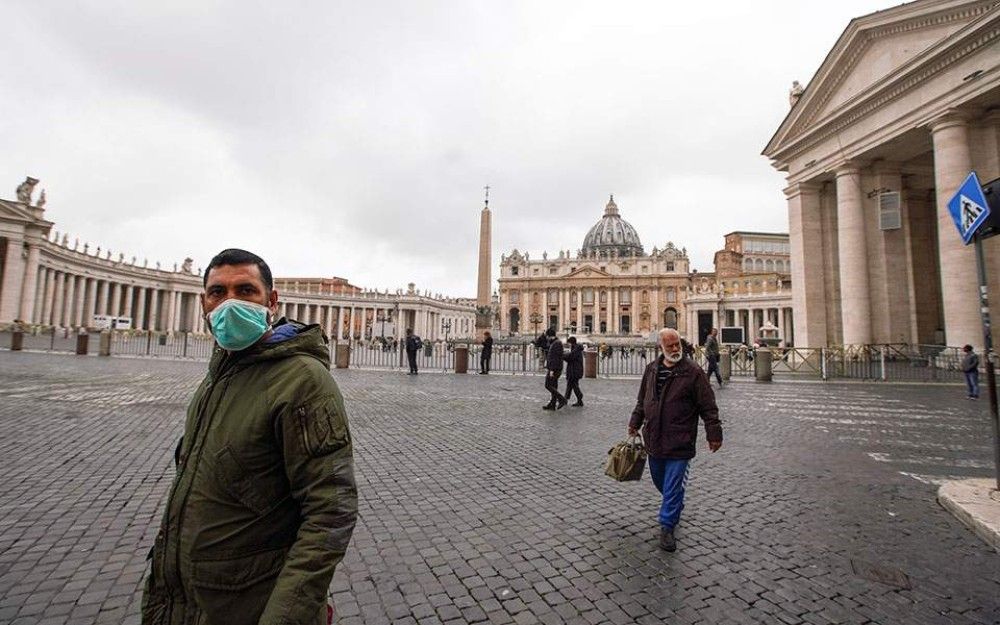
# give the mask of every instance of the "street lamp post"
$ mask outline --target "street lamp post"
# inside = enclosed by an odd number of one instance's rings
[[[446,336],[446,342],[447,344],[449,335],[452,325],[451,320],[450,319],[442,321],[442,328],[445,332]]]
[[[385,312],[380,310],[377,314],[377,321],[379,321],[381,325],[381,337],[384,342],[385,334],[384,330],[385,328],[386,317]]]
[[[538,332],[537,328],[539,323],[541,323],[544,317],[540,313],[536,311],[537,312],[532,312],[529,316],[529,321],[533,324],[534,328],[534,333],[536,336]]]

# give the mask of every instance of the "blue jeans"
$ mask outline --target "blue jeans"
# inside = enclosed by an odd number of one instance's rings
[[[978,398],[979,394],[979,378],[978,369],[973,371],[965,372],[964,373],[968,389],[968,396],[971,397]]]
[[[664,528],[673,529],[679,521],[683,507],[684,491],[687,476],[688,460],[661,459],[649,456],[648,461],[651,477],[655,486],[662,495],[662,502],[659,513],[659,522]]]

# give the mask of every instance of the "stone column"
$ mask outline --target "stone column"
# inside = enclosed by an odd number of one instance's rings
[[[577,305],[577,312],[576,321],[577,333],[583,334],[583,289],[581,288],[576,289]]]
[[[134,327],[137,329],[142,330],[146,329],[145,325],[146,317],[146,287],[136,287],[136,297],[135,312]]]
[[[64,301],[65,276],[65,272],[57,272],[56,276],[52,315],[52,325],[57,326],[63,326],[62,314]]]
[[[131,318],[133,317],[133,285],[125,285],[124,292],[124,301],[123,316]]]
[[[811,183],[797,183],[785,189],[789,213],[789,233],[792,269],[793,305],[796,311],[795,322],[795,334],[803,347],[826,347],[827,326],[824,275],[822,236],[819,185]]]
[[[86,295],[81,324],[84,327],[91,327],[93,320],[97,298],[97,293],[98,283],[96,278],[88,278],[86,281]]]
[[[64,321],[64,325],[68,327],[75,325],[74,304],[75,304],[76,276],[69,274],[66,280],[66,290],[64,304],[64,309],[62,315]]]
[[[86,300],[87,279],[81,275],[76,278],[74,314],[72,324],[78,327],[84,326],[83,320]]]
[[[24,276],[22,284],[19,318],[23,321],[30,322],[34,314],[34,307],[37,285],[40,251],[40,247],[36,244],[29,244],[27,258],[24,269]]]
[[[971,159],[968,138],[968,126],[965,117],[956,115],[942,118],[931,124],[934,153],[935,187],[937,202],[939,260],[945,328],[945,344],[953,346],[972,345],[978,351],[983,348],[983,333],[979,309],[977,269],[973,244],[964,246],[946,205],[971,171]]]
[[[107,311],[109,295],[109,282],[106,280],[101,280],[100,283],[97,305],[97,314],[102,315],[106,315]]]
[[[159,324],[159,290],[153,288],[151,290],[150,297],[148,321],[148,329],[154,331],[158,330]]]
[[[23,239],[8,237],[6,255],[4,260],[2,285],[0,283],[0,322],[9,322],[19,317],[21,307],[20,300],[24,276]]]
[[[176,329],[174,328],[175,320],[176,300],[177,294],[175,290],[171,290],[167,293],[166,302],[166,318],[164,324],[164,330],[168,332],[172,332]]]
[[[42,306],[42,319],[41,321],[43,325],[52,325],[52,311],[54,300],[54,293],[55,271],[52,269],[46,269],[44,273],[44,294]]]
[[[110,315],[117,317],[120,315],[121,304],[122,286],[120,283],[114,282],[111,291],[111,304]]]
[[[843,338],[844,345],[868,344],[872,342],[871,303],[865,220],[860,170],[856,164],[847,163],[836,170],[838,238]]]

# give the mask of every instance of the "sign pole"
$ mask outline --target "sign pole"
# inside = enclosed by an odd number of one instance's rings
[[[984,336],[984,345],[986,376],[990,406],[989,416],[994,436],[994,457],[996,473],[996,488],[1000,491],[1000,416],[998,416],[998,401],[994,368],[992,360],[992,338],[987,289],[987,283],[982,238],[978,235],[974,235],[979,285],[980,305]]]

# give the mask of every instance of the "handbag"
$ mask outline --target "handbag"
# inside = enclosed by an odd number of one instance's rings
[[[625,481],[635,481],[641,478],[645,467],[647,454],[642,440],[640,436],[626,438],[609,449],[607,460],[605,464],[605,474],[610,477],[620,482]]]

